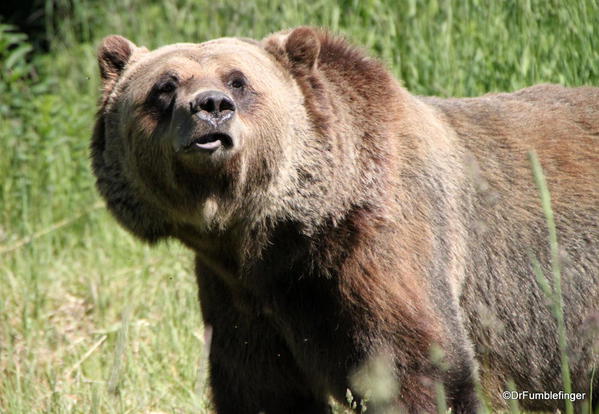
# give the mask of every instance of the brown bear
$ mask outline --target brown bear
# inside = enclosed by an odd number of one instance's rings
[[[543,84],[515,92],[459,100],[412,96],[402,87],[382,64],[340,38],[319,29],[302,27],[272,35],[261,41],[228,37],[199,44],[172,44],[150,52],[117,35],[105,38],[98,52],[104,91],[90,149],[98,188],[116,219],[140,239],[151,242],[175,237],[195,252],[200,301],[205,324],[211,327],[210,378],[216,411],[220,414],[328,413],[329,396],[344,402],[348,391],[374,414],[392,408],[411,413],[433,412],[446,404],[455,413],[475,413],[484,401],[501,408],[501,392],[511,383],[517,391],[563,391],[556,320],[532,269],[534,257],[550,279],[551,261],[546,222],[528,158],[529,150],[536,149],[548,180],[561,250],[563,301],[573,390],[599,401],[597,337],[590,328],[599,311],[599,87],[569,88]],[[368,385],[357,386],[356,376],[382,357],[394,385],[386,400],[368,400]],[[521,398],[520,405],[533,411],[563,407],[564,399]]]

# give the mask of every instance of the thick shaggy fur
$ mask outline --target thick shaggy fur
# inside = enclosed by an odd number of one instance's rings
[[[410,413],[436,412],[435,385],[442,384],[453,413],[473,413],[480,405],[474,386],[477,382],[492,403],[501,408],[500,392],[511,379],[520,391],[561,391],[556,324],[531,268],[531,257],[538,257],[547,276],[550,268],[547,228],[528,160],[528,150],[536,149],[549,182],[562,251],[564,306],[574,391],[589,393],[592,370],[598,368],[597,332],[592,329],[599,311],[599,89],[540,85],[516,92],[469,99],[422,98],[408,94],[382,65],[341,39],[318,30],[302,27],[255,42],[242,39],[221,39],[197,45],[177,44],[149,52],[116,35],[106,39],[98,52],[104,90],[92,144],[92,160],[98,188],[118,222],[149,243],[173,236],[195,251],[201,307],[205,323],[212,327],[211,380],[217,413],[326,413],[329,394],[343,402],[348,388],[359,398],[365,390],[351,379],[373,359],[384,357],[397,386],[387,401],[370,401],[367,412],[377,412],[392,404]],[[190,157],[177,151],[202,129],[185,111],[191,98],[208,87],[229,94],[237,107],[230,129],[232,148]],[[521,405],[529,409],[561,408],[561,400],[522,400]],[[240,71],[248,83],[243,92],[232,91],[228,79]],[[163,92],[164,76],[177,78],[177,93]],[[599,389],[598,374],[593,389]]]

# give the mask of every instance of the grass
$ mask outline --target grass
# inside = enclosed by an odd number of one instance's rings
[[[105,210],[93,186],[87,151],[99,89],[95,50],[100,39],[109,33],[121,33],[138,44],[153,47],[177,41],[197,42],[225,35],[239,35],[259,38],[272,31],[301,24],[323,25],[344,34],[382,59],[414,94],[469,96],[500,90],[512,90],[539,82],[556,82],[568,85],[599,84],[599,3],[593,0],[565,1],[436,1],[350,0],[340,1],[258,0],[254,2],[191,0],[142,1],[137,0],[93,2],[80,0],[53,0],[46,4],[51,51],[33,54],[26,39],[4,25],[0,26],[0,413],[193,413],[211,412],[205,384],[206,358],[190,253],[175,242],[152,248],[143,245],[119,228]]]
[[[542,168],[541,164],[535,151],[531,151],[529,157],[531,162],[534,179],[540,194],[541,202],[548,228],[551,257],[552,280],[551,284],[542,272],[540,263],[535,257],[533,260],[533,267],[537,280],[545,295],[550,301],[552,312],[556,320],[557,324],[559,348],[561,357],[561,370],[564,393],[572,393],[571,379],[569,367],[569,362],[566,331],[564,317],[564,306],[562,293],[561,272],[561,265],[557,231],[552,207],[550,194]],[[565,404],[566,414],[573,414],[573,405],[570,400],[566,400]]]

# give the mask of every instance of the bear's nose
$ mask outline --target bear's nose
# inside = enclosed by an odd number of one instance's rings
[[[225,94],[219,91],[205,91],[195,96],[189,103],[191,114],[195,114],[215,127],[230,119],[234,115],[235,109],[235,105],[232,99]]]

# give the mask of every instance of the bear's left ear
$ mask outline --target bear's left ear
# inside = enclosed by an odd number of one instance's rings
[[[104,91],[104,98],[109,94],[117,80],[118,80],[135,51],[147,50],[144,48],[138,48],[134,43],[123,37],[118,35],[110,35],[103,39],[97,53],[98,62]]]
[[[299,27],[290,32],[282,32],[276,33],[268,37],[264,40],[265,48],[281,62],[289,66],[290,71],[296,75],[310,73],[316,68],[318,59],[320,52],[320,41],[316,32],[312,29],[308,27]]]
[[[117,80],[123,70],[136,47],[136,45],[124,37],[117,35],[111,35],[104,38],[102,41],[97,54],[101,77],[104,82]]]

